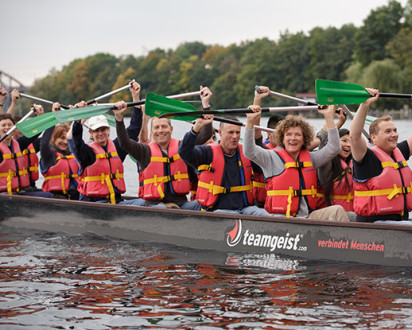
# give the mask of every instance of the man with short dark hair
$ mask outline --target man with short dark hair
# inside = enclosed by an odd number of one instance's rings
[[[354,171],[353,175],[354,185],[354,210],[357,215],[357,222],[395,221],[399,223],[412,224],[412,221],[401,221],[408,219],[408,211],[412,210],[412,172],[407,163],[412,151],[412,136],[398,144],[399,135],[397,129],[390,116],[384,116],[374,121],[370,126],[370,138],[373,145],[368,147],[367,143],[362,137],[362,132],[367,114],[370,106],[379,99],[379,91],[374,89],[367,89],[372,96],[361,104],[353,120],[350,130],[350,140]]]

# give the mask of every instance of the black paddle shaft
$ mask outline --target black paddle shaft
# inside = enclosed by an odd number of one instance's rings
[[[410,99],[412,98],[412,94],[406,94],[390,93],[379,93],[379,97],[394,98],[406,98]]]

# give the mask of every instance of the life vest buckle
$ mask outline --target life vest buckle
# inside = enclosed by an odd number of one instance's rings
[[[399,161],[396,163],[398,166],[398,168],[403,168],[407,166],[408,165],[405,165],[403,161]]]
[[[296,161],[296,168],[303,168],[304,166],[304,162],[300,161]]]
[[[302,195],[302,191],[300,190],[294,190],[293,192],[293,196],[296,197],[301,197]]]

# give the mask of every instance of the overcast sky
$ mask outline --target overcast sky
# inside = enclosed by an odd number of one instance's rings
[[[130,54],[136,56],[143,55],[154,48],[173,49],[183,42],[200,41],[206,44],[218,44],[226,46],[234,43],[266,37],[272,40],[277,40],[281,32],[288,30],[293,33],[301,31],[308,31],[317,26],[324,27],[333,26],[338,28],[350,22],[359,27],[372,9],[387,4],[389,0],[282,0],[262,1],[234,0],[209,0],[205,1],[185,0],[60,0],[0,0],[2,46],[0,53],[0,70],[12,75],[26,85],[30,85],[35,79],[45,77],[52,68],[60,69],[76,58],[81,58],[100,52],[106,52],[116,56]],[[408,0],[397,0],[404,6]]]

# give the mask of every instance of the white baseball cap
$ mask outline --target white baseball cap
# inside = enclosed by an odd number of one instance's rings
[[[110,127],[106,118],[104,115],[100,115],[98,116],[97,116],[89,118],[88,123],[89,130],[90,129],[94,131],[101,127]]]

